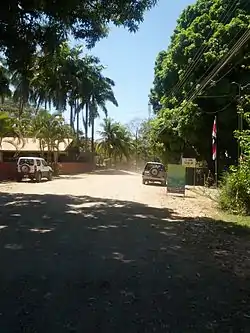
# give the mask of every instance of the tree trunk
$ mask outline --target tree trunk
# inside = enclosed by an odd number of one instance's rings
[[[85,109],[85,151],[89,150],[88,149],[88,127],[89,123],[88,125],[89,113],[89,104],[90,103],[86,102]]]
[[[91,123],[91,150],[94,155],[95,152],[94,138],[95,130],[95,121],[94,116],[92,116]]]
[[[136,130],[135,145],[136,143],[136,153],[135,151],[136,155],[136,162],[135,160],[136,164],[136,172],[138,168],[138,130]]]
[[[79,110],[77,110],[77,115],[76,113],[77,121],[77,130],[76,128],[77,132],[77,146],[79,149]]]
[[[41,97],[39,97],[36,107],[35,115],[36,113],[36,116],[38,112],[41,104]]]
[[[70,125],[73,130],[74,130],[73,114],[73,106],[71,103],[70,108]]]
[[[20,119],[22,114],[23,108],[23,101],[21,97],[20,99],[19,106],[18,115],[18,119]]]

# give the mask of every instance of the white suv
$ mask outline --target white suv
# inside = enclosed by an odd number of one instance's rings
[[[17,166],[17,180],[20,181],[24,178],[28,178],[32,180],[37,180],[35,181],[39,182],[43,179],[41,178],[46,178],[50,181],[51,179],[52,181],[53,171],[52,169],[43,158],[35,157],[21,157],[18,159]]]

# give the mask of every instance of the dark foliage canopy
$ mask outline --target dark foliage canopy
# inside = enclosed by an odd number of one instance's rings
[[[5,51],[7,57],[11,62],[15,62],[15,67],[28,61],[32,53],[39,47],[51,50],[71,35],[77,39],[83,39],[87,46],[91,47],[101,38],[107,36],[109,24],[113,23],[118,26],[123,26],[132,32],[137,31],[139,23],[143,21],[143,16],[144,12],[156,4],[157,0],[85,0],[10,0],[1,2],[0,21],[0,50]]]
[[[249,29],[250,15],[250,2],[246,0],[198,0],[195,4],[187,7],[179,17],[176,28],[173,34],[169,48],[165,51],[160,52],[156,59],[154,83],[150,95],[150,99],[157,117],[154,123],[155,133],[161,133],[158,138],[164,143],[167,150],[173,153],[180,153],[185,149],[184,153],[196,156],[211,162],[211,131],[214,115],[218,114],[218,145],[221,158],[226,154],[237,160],[237,142],[234,136],[234,132],[238,127],[238,120],[237,107],[239,100],[239,89],[232,81],[244,85],[249,82],[250,60],[250,42],[246,43],[218,74],[214,79],[214,84],[208,86],[191,103],[185,104],[192,94],[223,57],[226,56],[243,34]],[[246,90],[241,95],[250,93]]]

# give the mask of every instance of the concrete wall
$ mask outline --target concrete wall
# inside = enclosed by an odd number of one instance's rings
[[[16,164],[12,162],[0,162],[0,180],[11,180],[15,179],[16,173]]]
[[[63,163],[59,163],[59,173],[63,175],[63,174],[67,175],[68,174],[78,174],[83,173],[90,172],[94,170],[94,164],[90,163],[84,163],[78,162],[80,163],[74,162],[65,162]]]

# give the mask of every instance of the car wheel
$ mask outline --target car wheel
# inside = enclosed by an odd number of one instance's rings
[[[48,178],[47,176],[48,181],[52,181],[53,175],[52,177],[52,173],[51,170],[48,174]]]
[[[38,172],[36,175],[36,180],[38,183],[41,182],[42,178],[42,176],[41,172]]]
[[[154,167],[150,169],[150,173],[153,177],[157,177],[159,173],[159,170],[156,168]]]
[[[30,166],[26,164],[25,164],[21,166],[21,172],[24,174],[28,174],[30,171]]]

